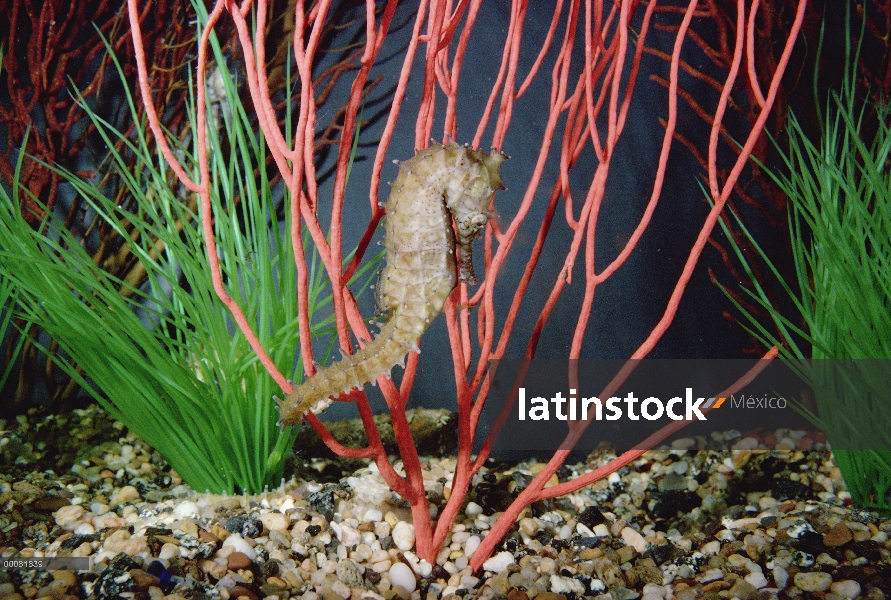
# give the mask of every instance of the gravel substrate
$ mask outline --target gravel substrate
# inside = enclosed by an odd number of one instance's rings
[[[567,497],[531,506],[479,573],[471,573],[467,562],[499,513],[543,466],[539,463],[504,464],[491,461],[475,480],[469,502],[434,566],[414,555],[414,533],[407,504],[389,490],[373,465],[365,465],[332,483],[311,480],[305,473],[331,473],[331,464],[316,462],[294,483],[259,497],[220,497],[194,493],[149,446],[94,407],[67,416],[0,423],[0,553],[5,558],[49,555],[93,557],[92,571],[0,571],[0,599],[43,598],[300,598],[329,600],[366,598],[556,600],[586,597],[607,600],[802,598],[884,598],[891,595],[891,520],[854,508],[836,466],[819,438],[803,432],[778,431],[757,436],[728,431],[715,439],[688,438],[649,453],[612,476]],[[455,462],[451,457],[426,459],[425,479],[432,510],[442,507]],[[615,454],[604,447],[579,464],[562,468],[552,482],[565,481],[608,462]]]

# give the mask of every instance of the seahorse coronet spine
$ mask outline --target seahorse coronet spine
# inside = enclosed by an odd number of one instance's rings
[[[451,142],[445,145],[436,143],[406,161],[394,161],[400,173],[391,184],[391,193],[387,202],[381,205],[386,211],[384,246],[387,250],[387,262],[376,288],[380,313],[390,316],[377,335],[353,355],[342,354],[341,360],[321,368],[313,361],[316,371],[282,400],[277,402],[281,416],[279,423],[284,426],[302,421],[308,411],[318,413],[334,403],[332,398],[377,381],[380,376],[390,379],[392,367],[403,366],[409,352],[421,353],[417,341],[441,310],[445,301],[459,282],[475,282],[472,257],[472,240],[479,234],[492,214],[489,205],[494,192],[503,188],[499,166],[507,156],[494,150],[488,154]],[[418,302],[418,293],[423,294],[422,302]]]

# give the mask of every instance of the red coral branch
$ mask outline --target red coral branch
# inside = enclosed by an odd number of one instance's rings
[[[525,344],[528,358],[535,355],[539,338],[565,288],[580,276],[585,285],[567,358],[580,358],[597,289],[624,266],[647,230],[660,199],[677,124],[680,71],[696,72],[682,56],[687,42],[716,60],[730,56],[720,76],[709,79],[721,95],[714,110],[698,107],[709,125],[708,147],[699,151],[706,163],[708,188],[713,203],[659,319],[630,359],[645,358],[667,331],[707,242],[765,128],[804,17],[806,0],[800,0],[776,66],[765,70],[754,44],[761,4],[737,0],[733,23],[718,19],[714,1],[702,8],[693,0],[680,12],[676,6],[657,14],[657,2],[581,0],[559,1],[546,36],[526,74],[521,61],[528,2],[516,0],[512,4],[504,40],[492,41],[502,52],[485,108],[475,123],[474,145],[500,149],[508,144],[516,103],[543,70],[559,32],[563,34],[552,62],[550,95],[539,104],[544,130],[539,147],[530,149],[536,163],[524,182],[510,183],[520,201],[504,225],[490,222],[484,234],[485,279],[473,295],[460,283],[443,308],[454,358],[459,444],[451,495],[433,525],[423,485],[422,466],[409,430],[405,411],[418,363],[417,355],[410,356],[400,388],[385,375],[377,379],[389,408],[405,476],[392,467],[373,422],[366,394],[355,390],[340,399],[355,402],[369,435],[366,448],[344,448],[314,415],[307,418],[331,450],[343,456],[373,458],[386,482],[412,506],[418,556],[434,563],[493,441],[481,438],[478,424],[491,384],[488,360],[502,357],[514,332],[532,275],[548,242],[561,199],[571,240],[549,296]],[[467,61],[483,60],[467,51],[482,0],[422,0],[416,10],[410,39],[400,56],[402,63],[369,181],[370,218],[357,256],[345,272],[342,265],[346,175],[357,115],[370,73],[386,40],[398,3],[389,0],[380,13],[371,0],[366,1],[365,39],[359,69],[355,73],[339,139],[327,240],[322,225],[314,155],[317,121],[316,102],[303,101],[291,136],[283,134],[275,115],[263,46],[268,1],[217,0],[198,45],[197,82],[205,81],[208,33],[226,12],[232,17],[246,66],[250,96],[274,162],[288,191],[298,283],[302,360],[313,371],[309,327],[307,265],[300,233],[305,226],[332,282],[338,339],[344,352],[352,352],[351,338],[371,338],[346,282],[360,260],[382,215],[376,194],[384,162],[411,84],[417,84],[420,103],[411,109],[415,148],[427,147],[439,115],[443,115],[443,138],[458,138],[461,75]],[[626,127],[650,27],[661,27],[675,36],[670,56],[665,131],[649,200],[622,250],[611,261],[596,262],[597,231],[616,148]],[[286,377],[274,367],[243,313],[228,295],[218,272],[210,207],[206,142],[198,135],[198,176],[193,178],[175,158],[161,132],[158,113],[149,107],[146,112],[161,150],[177,177],[201,198],[204,231],[215,289],[269,372],[287,394],[293,390]],[[579,479],[547,490],[545,486],[589,423],[572,424],[562,448],[505,513],[471,559],[478,570],[522,510],[534,501],[580,488],[637,458],[639,450]],[[322,0],[309,7],[299,0],[293,13],[293,49],[304,101],[328,91],[314,84],[311,70],[320,47],[320,33],[331,12],[331,2]],[[535,203],[541,201],[541,188],[549,189],[544,217],[507,313],[499,315],[494,296],[507,286],[501,275]],[[743,81],[752,96],[752,119],[729,169],[719,165],[718,146],[727,136],[725,122],[735,88]],[[142,96],[149,106],[153,97],[140,36],[137,0],[128,0]],[[715,18],[720,50],[715,50],[689,29],[693,18],[707,14]],[[573,200],[571,186],[579,159],[586,153],[597,161],[583,195]],[[198,85],[198,132],[205,128],[204,90]],[[615,389],[629,375],[635,363],[630,361],[605,391]],[[666,428],[647,441],[654,444],[686,424],[681,422]],[[753,377],[776,353],[772,349],[761,364],[733,387]],[[253,38],[246,18],[253,11],[260,26]],[[560,164],[554,182],[546,181],[547,166]],[[654,23],[654,19],[681,17],[681,23]],[[480,454],[472,455],[476,442],[484,443]],[[475,327],[470,326],[472,310],[478,310]],[[420,53],[424,67],[413,68]]]

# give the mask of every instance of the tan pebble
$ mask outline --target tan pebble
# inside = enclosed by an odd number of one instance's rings
[[[855,542],[861,542],[869,540],[871,536],[868,531],[853,531],[853,538]]]
[[[580,552],[579,555],[582,560],[589,561],[599,557],[602,555],[602,551],[598,548],[586,548]]]
[[[797,587],[806,592],[822,592],[828,589],[832,583],[832,577],[830,574],[821,572],[803,572],[797,573],[794,577],[794,582]]]
[[[83,507],[79,505],[69,505],[58,509],[54,514],[56,524],[64,528],[73,528],[79,522],[85,511]]]
[[[141,497],[137,489],[133,485],[128,485],[121,488],[112,494],[111,500],[112,504],[116,504],[135,501]]]
[[[254,573],[248,568],[244,569],[240,569],[236,571],[241,580],[248,583],[254,583]]]
[[[216,535],[210,532],[206,531],[202,529],[198,531],[198,536],[199,540],[203,542],[207,542],[215,544],[221,544],[222,540]]]
[[[733,464],[735,468],[740,468],[746,465],[749,461],[752,455],[752,451],[748,450],[733,451]]]
[[[77,578],[75,572],[71,570],[58,570],[52,572],[53,577],[55,581],[60,581],[64,583],[67,587],[71,587],[77,585]]]
[[[105,551],[115,553],[124,552],[129,556],[133,556],[137,554],[148,550],[148,544],[145,539],[137,536],[133,536],[125,530],[117,530],[107,537],[103,543],[102,548]]]
[[[637,551],[632,547],[628,546],[624,546],[616,550],[616,552],[619,558],[619,564],[623,564],[629,562],[637,555]]]
[[[141,590],[146,590],[150,587],[159,585],[159,578],[150,574],[142,569],[129,569],[129,574],[135,586]]]
[[[175,544],[171,543],[164,543],[159,551],[158,558],[164,560],[169,560],[175,557],[179,556],[179,546]]]
[[[106,479],[110,479],[114,477],[114,472],[108,469],[104,469],[99,473],[100,477]]]
[[[223,578],[227,572],[227,566],[223,565],[212,560],[204,560],[199,565],[202,571],[214,578],[218,580]]]
[[[261,514],[259,518],[267,530],[274,531],[286,531],[290,524],[290,520],[287,515],[277,512],[271,512],[269,513]]]
[[[97,530],[101,529],[119,527],[123,527],[127,525],[126,520],[112,512],[93,518],[93,524]]]
[[[279,587],[283,589],[287,589],[289,587],[287,582],[275,576],[267,578],[266,583],[268,585],[273,585]]]
[[[552,592],[541,592],[535,596],[535,600],[566,600],[567,597],[563,594],[560,594]]]
[[[188,519],[184,519],[178,523],[177,528],[187,534],[193,537],[199,537],[199,531],[196,523],[192,519]]]
[[[719,592],[723,590],[729,589],[733,586],[730,582],[722,580],[716,580],[703,585],[702,590],[704,592]]]
[[[223,541],[228,538],[230,534],[225,528],[219,525],[215,524],[210,529],[210,534]]]
[[[379,562],[373,563],[371,566],[372,570],[377,573],[382,573],[387,572],[392,564],[391,560],[384,560]]]

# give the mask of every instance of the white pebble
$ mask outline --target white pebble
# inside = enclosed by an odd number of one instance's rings
[[[694,438],[681,438],[673,441],[671,444],[671,449],[681,450],[685,450],[690,448],[694,446],[696,442]]]
[[[95,529],[92,524],[88,523],[80,523],[74,528],[73,533],[79,535],[90,535],[94,533]]]
[[[462,531],[456,532],[452,535],[452,542],[455,543],[461,544],[465,542],[469,539],[471,534],[466,531]]]
[[[483,510],[481,506],[476,503],[471,501],[468,504],[464,512],[469,516],[474,516],[482,514]]]
[[[365,513],[363,519],[367,522],[380,522],[383,518],[383,514],[381,510],[374,508],[369,508]]]
[[[345,584],[339,580],[335,580],[330,586],[330,589],[332,593],[345,599],[351,597],[351,591],[349,587]]]
[[[721,543],[717,540],[713,540],[703,545],[701,549],[702,554],[706,556],[712,556],[717,555],[720,551],[721,547]]]
[[[646,551],[647,543],[643,536],[638,532],[630,527],[626,527],[621,531],[621,535],[627,546],[633,547],[638,553],[642,554]]]
[[[474,535],[469,537],[466,542],[464,548],[464,552],[467,557],[471,557],[480,545],[481,540],[478,536]]]
[[[510,552],[504,551],[493,556],[484,562],[483,566],[484,570],[496,573],[503,573],[509,566],[515,562],[513,556]]]
[[[745,576],[745,581],[757,589],[758,589],[768,586],[768,581],[764,575],[760,572],[752,572]]]
[[[338,537],[343,545],[347,547],[353,547],[360,543],[361,539],[361,533],[356,529],[348,525],[341,525],[341,529],[338,535]]]
[[[561,575],[553,575],[550,577],[551,591],[557,594],[566,594],[573,592],[580,596],[584,594],[585,590],[585,586],[579,581],[573,578],[560,576]]]
[[[176,506],[173,515],[179,518],[197,518],[199,515],[199,511],[197,506],[194,502],[188,501],[184,501]]]
[[[405,551],[409,550],[414,546],[415,538],[415,534],[413,525],[403,521],[399,521],[393,529],[392,534],[392,538],[394,543],[399,550]]]
[[[256,555],[252,547],[242,538],[240,534],[234,533],[228,536],[223,543],[223,547],[231,546],[236,551],[241,552],[246,555],[252,560],[256,559]]]
[[[409,593],[413,592],[416,588],[416,581],[415,576],[411,569],[406,565],[400,562],[397,562],[390,567],[389,572],[390,581],[392,586],[396,587],[396,586],[404,588]]]
[[[753,437],[745,437],[737,442],[732,446],[732,450],[751,450],[757,448],[759,443],[758,439]]]
[[[106,514],[109,510],[109,506],[106,504],[98,502],[90,503],[90,510],[94,515],[99,516]]]
[[[706,583],[723,579],[724,573],[722,569],[714,568],[708,570],[696,579],[701,583]]]

